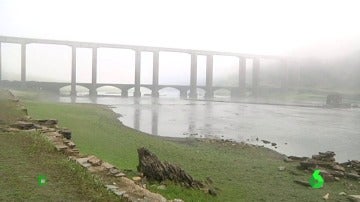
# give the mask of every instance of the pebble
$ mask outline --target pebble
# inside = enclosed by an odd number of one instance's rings
[[[284,171],[286,169],[285,166],[279,166],[278,169],[280,171]]]
[[[131,178],[133,179],[131,180],[136,181],[140,181],[141,179],[141,177],[137,176]]]
[[[346,196],[344,195],[348,195],[344,192],[340,192],[339,195]]]
[[[329,198],[329,193],[328,193],[324,195],[323,198],[324,200],[328,200]]]

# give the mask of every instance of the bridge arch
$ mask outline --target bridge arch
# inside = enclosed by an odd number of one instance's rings
[[[151,96],[152,90],[151,88],[142,86],[140,88],[141,96]],[[127,90],[129,96],[134,96],[135,87],[132,87]]]
[[[84,86],[80,85],[76,85],[75,88],[76,86],[76,95],[79,96],[85,96],[89,95],[89,93],[90,89]],[[67,95],[65,96],[71,95],[71,85],[65,85],[67,86],[63,86],[59,88],[59,94],[62,95]]]
[[[196,88],[197,93],[197,97],[200,98],[204,98],[205,96],[206,91],[205,88],[199,87]],[[190,97],[190,88],[187,92],[188,97]]]
[[[226,98],[231,97],[231,89],[229,88],[216,88],[218,89],[214,89],[214,97]]]
[[[181,89],[173,87],[172,87],[168,86],[170,87],[165,87],[159,88],[159,96],[162,97],[180,97],[181,95]]]
[[[103,85],[96,88],[97,95],[110,95],[121,96],[122,90],[123,89],[118,88],[118,87],[110,85]]]

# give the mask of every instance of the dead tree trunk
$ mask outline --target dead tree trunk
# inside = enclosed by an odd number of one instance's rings
[[[148,149],[144,148],[138,148],[139,161],[139,165],[137,166],[137,170],[142,173],[150,180],[154,180],[159,182],[163,181],[168,180],[175,182],[188,187],[199,189],[205,186],[200,182],[195,180],[181,168],[175,165],[173,165],[167,162],[161,162],[155,154],[151,153]]]

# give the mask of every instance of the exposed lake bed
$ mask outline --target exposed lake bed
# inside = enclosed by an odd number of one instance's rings
[[[75,103],[94,103],[108,105],[115,113],[119,114],[119,120],[127,126],[154,135],[182,138],[186,137],[201,138],[223,139],[265,146],[287,155],[302,156],[310,156],[320,151],[334,151],[336,155],[336,160],[341,162],[353,159],[360,159],[360,112],[359,108],[349,109],[335,109],[292,106],[287,106],[256,104],[246,104],[240,103],[182,100],[175,98],[162,98],[156,99],[145,97],[140,99],[113,97],[99,97],[94,100],[84,97],[76,97]],[[60,97],[59,102],[71,102],[70,97]]]

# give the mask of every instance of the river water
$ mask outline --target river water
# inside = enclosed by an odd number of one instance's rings
[[[264,146],[275,150],[286,155],[307,156],[323,151],[335,151],[337,160],[342,162],[352,159],[360,159],[360,109],[332,109],[305,107],[252,104],[183,100],[176,98],[163,98],[155,99],[148,97],[141,98],[99,97],[94,100],[84,97],[76,97],[75,103],[94,103],[107,105],[119,115],[119,120],[126,125],[141,131],[155,135],[181,138],[188,137],[226,139],[241,141]],[[60,102],[75,102],[68,97],[60,97]],[[265,144],[260,140],[267,140],[277,145]]]

